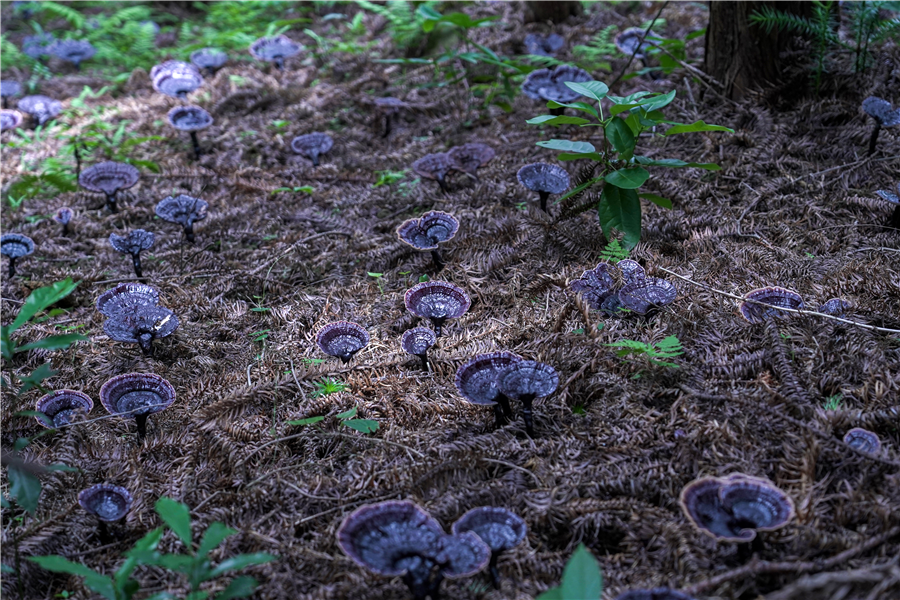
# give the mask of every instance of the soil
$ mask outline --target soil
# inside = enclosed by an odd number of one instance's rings
[[[463,87],[428,87],[433,72],[374,62],[364,55],[333,55],[331,69],[290,58],[283,73],[253,61],[231,62],[190,97],[216,119],[199,137],[204,154],[195,162],[188,137],[162,122],[178,100],[155,93],[140,69],[116,92],[88,102],[138,134],[166,137],[137,147],[132,157],[160,164],[119,199],[120,213],[109,214],[98,195],[76,191],[3,210],[3,230],[32,236],[37,251],[18,262],[18,277],[2,282],[3,321],[9,323],[31,290],[71,276],[81,284],[62,304],[68,314],[20,329],[21,339],[32,341],[72,324],[91,339],[62,352],[30,351],[3,367],[21,377],[48,360],[58,373],[47,385],[84,391],[95,400],[94,420],[38,439],[22,452],[23,459],[78,467],[44,476],[40,509],[16,522],[4,508],[3,563],[11,564],[14,537],[23,556],[59,554],[109,574],[136,540],[161,523],[152,508],[158,497],[169,496],[191,505],[195,534],[217,520],[239,530],[213,556],[214,562],[241,552],[271,552],[280,560],[245,571],[260,580],[259,599],[408,599],[403,581],[369,574],[340,552],[334,534],[345,517],[359,506],[390,499],[413,499],[446,527],[476,505],[506,506],[527,520],[527,540],[501,557],[502,590],[491,590],[485,575],[443,583],[445,598],[527,599],[558,583],[565,561],[582,542],[601,562],[607,599],[634,587],[672,586],[706,599],[900,598],[900,355],[897,334],[807,314],[756,326],[741,319],[736,299],[754,288],[776,285],[797,291],[811,310],[836,296],[852,303],[848,321],[900,330],[900,237],[887,224],[893,208],[874,194],[900,182],[900,138],[895,127],[882,130],[875,155],[864,156],[872,123],[859,108],[867,95],[900,102],[900,49],[888,42],[863,75],[850,72],[850,58],[837,57],[817,96],[808,86],[808,46],[798,40],[782,81],[737,104],[681,69],[655,80],[644,77],[619,80],[611,93],[679,90],[668,118],[726,125],[736,132],[640,138],[643,154],[719,164],[722,172],[654,169],[646,190],[674,200],[670,211],[645,202],[642,241],[631,254],[650,274],[676,284],[678,299],[651,317],[614,318],[588,308],[566,285],[597,264],[606,244],[594,210],[572,215],[557,203],[546,216],[514,176],[525,163],[557,160],[534,142],[552,137],[588,140],[593,129],[545,130],[524,124],[544,107],[520,94],[509,111],[482,108]],[[692,526],[677,503],[682,488],[699,477],[737,472],[767,478],[794,500],[797,515],[785,529],[761,534],[751,548],[715,541]],[[476,354],[503,350],[554,366],[561,381],[556,393],[535,402],[535,437],[527,437],[521,417],[497,429],[491,409],[466,403],[453,384],[457,368]],[[181,322],[173,336],[154,342],[154,357],[105,336],[95,298],[120,281],[132,281],[131,260],[110,248],[108,237],[136,228],[154,231],[156,245],[143,256],[145,278]],[[403,331],[427,323],[406,311],[402,294],[424,275],[466,289],[473,304],[463,317],[446,323],[427,372],[398,346]],[[157,373],[177,389],[176,404],[149,419],[147,438],[138,439],[133,421],[105,417],[98,390],[112,376],[132,372]],[[473,141],[489,143],[498,154],[472,178],[452,176],[447,194],[410,172],[402,182],[375,187],[375,171],[404,170],[423,155]],[[403,221],[429,210],[450,211],[462,226],[442,252],[447,267],[435,274],[430,255],[401,244],[394,232]],[[108,545],[100,543],[96,521],[76,505],[77,491],[101,481],[124,486],[134,494],[134,505]],[[476,15],[501,14],[506,26],[476,31],[476,39],[507,55],[515,53],[526,33],[551,31],[545,24],[524,24],[517,4],[487,3],[465,9]],[[622,29],[652,17],[657,8],[622,4],[555,25],[570,49],[611,23]],[[337,319],[354,321],[368,330],[372,341],[347,366],[319,351],[316,330]],[[179,227],[153,218],[157,201],[182,192],[208,201],[209,216],[195,226],[196,244],[187,245]],[[23,561],[21,575],[27,598],[91,597],[79,578],[54,575]],[[607,344],[626,339],[655,343],[674,334],[685,347],[676,369],[618,356]],[[3,447],[42,431],[36,420],[12,415],[35,406],[37,390],[18,397],[3,390]],[[674,3],[664,11],[666,37],[680,38],[705,24],[702,6]],[[289,149],[294,135],[327,131],[336,142],[317,169]],[[33,164],[56,153],[58,139],[3,151],[3,180],[15,178],[22,158]],[[46,81],[40,92],[64,100],[104,83],[86,70]],[[348,411],[381,424],[376,434],[361,434],[329,418],[315,426],[291,427],[285,421]],[[186,581],[159,568],[137,570],[142,590],[187,594]],[[854,426],[878,433],[885,449],[878,457],[852,451],[841,439]],[[386,137],[370,99],[389,94],[409,102]],[[70,236],[47,217],[62,205],[76,210]],[[379,18],[369,15],[367,28],[383,47],[391,44]],[[323,377],[346,383],[344,392],[314,396]],[[4,576],[3,596],[17,597],[17,577]],[[180,552],[181,544],[168,532],[159,547]],[[702,56],[702,38],[688,43],[688,57]],[[312,185],[312,194],[273,190]],[[579,163],[562,163],[577,181]],[[823,408],[839,394],[839,409]]]

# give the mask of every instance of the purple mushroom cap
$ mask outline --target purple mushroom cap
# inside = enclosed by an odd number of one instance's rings
[[[169,61],[155,67],[151,70],[151,78],[154,90],[169,96],[182,98],[199,88],[203,83],[203,79],[199,72],[192,64],[175,61]]]
[[[345,321],[338,321],[327,324],[319,330],[316,336],[316,343],[325,354],[341,358],[342,362],[347,363],[354,355],[368,344],[370,339],[368,332],[361,326],[356,323]]]
[[[334,143],[333,138],[327,134],[319,132],[296,136],[291,143],[291,147],[294,152],[311,160],[314,166],[318,166],[320,156],[330,151],[333,147]]]
[[[67,207],[60,207],[53,216],[53,220],[63,225],[68,225],[71,221],[74,215],[74,213],[71,208]]]
[[[443,189],[443,182],[445,177],[452,168],[447,153],[434,153],[428,154],[417,160],[411,165],[414,172],[424,178],[436,180],[441,183]]]
[[[621,306],[641,315],[647,314],[651,310],[673,303],[677,296],[677,289],[671,282],[656,278],[647,278],[642,280],[628,283],[619,290],[618,295]]]
[[[130,509],[132,502],[132,495],[125,488],[109,484],[98,484],[79,492],[78,497],[78,502],[84,510],[97,516],[101,521],[112,522],[122,519]]]
[[[120,236],[114,233],[109,236],[110,243],[115,250],[124,254],[136,255],[142,251],[151,248],[155,240],[153,233],[142,229],[137,229],[129,232],[127,236]]]
[[[797,293],[787,289],[773,286],[756,289],[749,292],[744,296],[745,300],[751,300],[762,304],[751,302],[741,302],[739,309],[742,316],[749,322],[754,324],[763,322],[768,318],[781,316],[778,308],[785,308],[798,310],[803,308],[803,300]]]
[[[851,303],[841,298],[833,298],[818,307],[818,312],[834,316],[841,317],[851,308]]]
[[[94,405],[90,397],[81,392],[67,389],[62,389],[50,393],[40,398],[36,404],[36,411],[43,413],[50,419],[55,427],[60,427],[74,422],[91,411]],[[47,426],[45,421],[38,418],[42,425]]]
[[[130,416],[154,414],[163,410],[172,404],[176,398],[175,388],[165,379],[155,374],[129,373],[112,377],[100,389],[100,401],[110,414]]]
[[[616,267],[619,271],[625,284],[640,282],[646,280],[646,274],[644,269],[638,262],[631,259],[624,259],[617,262]]]
[[[447,319],[459,318],[469,309],[471,301],[465,291],[450,283],[438,281],[426,281],[418,284],[408,290],[404,297],[406,308],[417,316],[430,319],[435,323],[436,335],[440,335],[440,325]]]
[[[564,192],[570,186],[570,179],[568,173],[562,168],[556,165],[544,163],[534,163],[524,166],[517,171],[517,178],[520,183],[529,190],[548,193],[557,194]]]
[[[472,359],[460,366],[455,375],[455,385],[460,394],[468,401],[474,404],[485,405],[494,405],[497,397],[500,393],[497,383],[498,374],[513,363],[523,360],[520,356],[510,352],[496,352],[476,356]]]
[[[600,263],[594,269],[584,271],[580,278],[571,282],[569,286],[571,290],[577,293],[581,293],[587,304],[596,310],[600,309],[603,301],[614,293],[616,283],[615,279],[611,273],[614,267],[607,263]]]
[[[198,106],[177,106],[168,112],[168,119],[171,125],[177,129],[188,132],[195,132],[210,126],[213,122],[212,116],[204,109]]]
[[[20,258],[33,253],[35,245],[33,241],[30,237],[20,234],[11,233],[0,236],[0,254],[8,257],[12,259]]]
[[[57,41],[49,47],[49,52],[59,58],[73,63],[78,67],[82,61],[92,58],[96,54],[96,50],[92,44],[86,40],[78,40],[68,39]]]
[[[103,325],[104,332],[113,340],[128,343],[138,343],[145,354],[151,354],[153,340],[171,335],[179,325],[179,321],[171,310],[154,305],[137,305],[132,310],[119,312],[109,316]]]
[[[695,598],[685,593],[674,590],[664,587],[658,587],[660,588],[631,590],[617,596],[615,600],[695,600]]]
[[[221,67],[227,62],[228,58],[227,54],[223,51],[213,48],[204,48],[193,52],[190,56],[190,60],[192,64],[199,68],[214,71]]]
[[[96,306],[100,313],[108,317],[121,313],[131,313],[140,307],[157,305],[159,300],[159,292],[151,286],[139,283],[121,283],[115,287],[105,292],[98,297]]]
[[[891,103],[883,99],[873,96],[865,99],[862,103],[863,110],[883,127],[890,127],[900,125],[900,108],[894,110]]]
[[[417,356],[426,354],[428,350],[436,343],[437,339],[433,331],[430,329],[422,327],[416,327],[408,330],[404,332],[401,338],[401,346],[405,352]]]
[[[497,388],[507,397],[520,399],[524,397],[538,398],[548,396],[556,390],[559,382],[559,376],[555,369],[549,365],[535,361],[521,360],[512,363],[503,369],[497,376]]]
[[[645,28],[633,27],[624,30],[617,35],[614,42],[618,50],[627,56],[633,55],[640,60],[646,57],[643,51],[653,46],[652,42],[646,40],[646,37],[656,36],[651,32],[646,32]]]
[[[43,95],[31,95],[21,98],[16,106],[18,110],[27,114],[36,120],[41,125],[60,114],[62,110],[62,106],[61,102]]]
[[[879,454],[881,449],[881,442],[877,434],[868,430],[861,428],[853,428],[845,434],[843,441],[852,447],[863,452],[874,455]]]
[[[168,72],[186,70],[192,70],[200,74],[196,67],[189,63],[175,60],[167,60],[152,67],[149,74],[151,80],[155,79],[164,72]]]
[[[584,83],[592,80],[591,75],[582,69],[568,65],[560,65],[552,69],[539,69],[531,72],[524,81],[521,88],[524,94],[534,99],[567,103],[577,100],[582,95],[566,86],[566,82]]]
[[[452,169],[474,176],[478,168],[493,159],[495,155],[495,151],[488,144],[477,143],[469,143],[454,147],[447,154],[448,161]]]
[[[164,199],[157,204],[155,208],[155,214],[162,219],[168,222],[179,224],[188,232],[192,233],[193,224],[197,221],[205,219],[207,215],[208,203],[203,200],[182,194],[174,197],[171,196]]]
[[[20,126],[23,120],[23,116],[19,111],[7,109],[2,109],[0,112],[0,131],[4,131],[16,128]]]
[[[22,52],[34,60],[39,60],[44,56],[50,55],[50,49],[57,39],[51,34],[47,33],[43,33],[32,36],[27,36],[23,39]]]
[[[524,40],[524,45],[527,53],[532,55],[547,56],[552,56],[564,46],[565,42],[564,38],[558,34],[552,33],[546,36],[532,33],[527,35]]]
[[[256,59],[265,61],[274,62],[278,65],[282,63],[284,59],[296,55],[303,47],[282,34],[274,37],[263,37],[258,39],[251,44],[249,48],[250,54]]]
[[[900,183],[897,186],[897,194],[891,191],[885,190],[876,190],[876,194],[877,194],[883,199],[893,204],[900,204]]]
[[[418,218],[409,219],[398,227],[397,234],[401,241],[419,250],[433,250],[438,248],[438,244],[448,241],[454,237],[459,228],[459,221],[448,213],[437,211],[431,211]]]
[[[453,524],[452,530],[455,535],[469,531],[474,533],[494,552],[499,552],[513,548],[523,541],[527,532],[527,527],[523,519],[508,509],[500,507],[478,507],[468,511]]]
[[[108,196],[115,196],[119,191],[133,187],[139,181],[140,173],[136,167],[127,163],[107,161],[93,165],[81,172],[78,181],[80,186],[93,192],[106,194]]]
[[[487,544],[472,531],[458,534],[442,536],[439,543],[439,551],[435,557],[436,561],[441,567],[441,573],[445,578],[452,579],[474,575],[488,566],[491,555],[491,550]]]
[[[5,98],[16,96],[21,94],[21,85],[18,81],[12,80],[2,80],[0,83],[0,97]]]

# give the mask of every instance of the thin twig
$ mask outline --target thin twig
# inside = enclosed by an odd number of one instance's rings
[[[291,247],[280,255],[273,259],[265,262],[249,273],[255,275],[268,267],[270,263],[274,263],[294,251],[299,245],[318,238],[330,235],[340,235],[346,237],[352,237],[352,234],[337,230],[333,230],[331,231],[318,233],[299,240],[291,245]]]
[[[520,466],[501,460],[484,457],[480,457],[479,461],[480,460],[501,465],[524,472],[533,478],[536,483],[540,486],[544,485],[537,475],[531,471]]]
[[[646,38],[653,26],[659,18],[662,12],[668,4],[668,0],[663,2],[656,14],[644,32],[625,66],[621,70],[617,77],[608,86],[611,90],[617,82],[623,77],[625,73],[632,63],[642,44]]]
[[[833,167],[812,173],[802,175],[790,181],[789,184],[792,184],[803,179],[808,177],[810,178],[836,170],[844,168],[856,166],[868,162],[880,162],[888,160],[895,160],[900,159],[900,155],[894,155],[894,156],[874,158],[868,157],[849,163]]]

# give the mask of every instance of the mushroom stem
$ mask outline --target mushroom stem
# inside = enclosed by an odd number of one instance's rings
[[[436,271],[439,272],[444,268],[445,264],[442,260],[441,256],[438,249],[431,250],[431,255],[436,268]]]
[[[876,144],[880,131],[881,127],[881,123],[875,120],[875,126],[870,137],[868,151],[867,156],[871,156],[875,151]]]
[[[153,338],[152,334],[146,333],[142,333],[138,338],[138,342],[145,356],[152,356],[153,352],[152,345]]]
[[[494,406],[495,424],[497,428],[504,426],[508,421],[504,413],[502,408],[499,404],[495,404]]]
[[[274,63],[276,67],[279,71],[283,71],[284,63],[283,58],[281,57],[277,57],[274,59]]]
[[[8,107],[8,101],[6,97],[3,97],[2,100],[2,107],[3,109],[7,109]]]
[[[8,278],[10,279],[14,277],[16,273],[15,263],[16,261],[16,257],[10,257],[9,259]]]
[[[194,154],[195,160],[199,160],[200,156],[200,148],[196,132],[192,131],[190,133]]]
[[[440,188],[445,194],[448,193],[448,189],[445,181],[443,177],[436,179],[440,187]]]
[[[420,358],[423,370],[428,371],[428,366],[427,353],[424,353],[416,355]]]
[[[315,168],[319,166],[319,153],[314,150],[310,152],[311,156],[310,157],[313,163],[313,167]]]
[[[134,271],[137,278],[143,278],[141,262],[140,257],[140,253],[138,252],[132,254],[133,264]]]
[[[512,418],[513,414],[509,401],[508,397],[503,394],[499,394],[495,399],[497,403],[503,410],[504,415],[508,418]]]
[[[521,400],[523,405],[523,409],[522,411],[527,433],[529,437],[534,437],[533,420],[533,413],[532,404],[534,397],[534,395],[529,394],[521,396]]]
[[[497,565],[498,553],[492,551],[490,556],[489,567],[489,571],[491,578],[493,587],[498,590],[501,588],[500,581],[500,574]]]
[[[67,236],[69,232],[69,228],[68,223],[63,223],[62,226],[62,234],[63,236]]]
[[[549,197],[549,192],[543,191],[539,191],[540,207],[542,211],[547,212],[547,201]]]
[[[384,138],[388,137],[392,129],[392,123],[391,114],[386,114],[384,120],[384,130],[382,136]]]
[[[113,541],[108,528],[107,523],[101,520],[98,520],[98,532],[101,544],[107,544]]]
[[[149,413],[136,413],[135,418],[137,425],[138,434],[140,438],[144,438],[146,434],[146,426]]]
[[[110,210],[111,213],[118,213],[116,194],[114,193],[112,194],[106,194],[106,205]]]
[[[193,225],[194,224],[190,223],[184,227],[184,230],[187,241],[192,244],[195,242],[195,238],[193,230]]]
[[[896,229],[900,229],[900,206],[897,206],[894,210],[892,214],[891,218],[889,222],[890,227],[892,227]]]
[[[447,317],[434,317],[431,319],[434,326],[435,334],[436,337],[441,337],[441,328]]]

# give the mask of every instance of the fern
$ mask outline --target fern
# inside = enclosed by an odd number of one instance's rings
[[[573,54],[580,63],[583,63],[585,70],[591,72],[597,70],[611,71],[611,66],[608,59],[620,54],[613,40],[617,30],[616,25],[610,25],[597,33],[586,45],[578,45],[572,48]]]
[[[390,24],[389,33],[398,49],[405,49],[415,45],[423,39],[424,35],[422,27],[423,20],[419,18],[411,3],[404,0],[389,0],[383,7],[367,0],[355,0],[360,7],[385,18]],[[425,2],[425,6],[435,4],[434,2]]]
[[[51,1],[38,2],[38,7],[35,11],[35,13],[47,12],[52,14],[53,16],[62,18],[69,22],[74,29],[84,29],[86,22],[85,17],[78,11],[68,6]]]
[[[628,339],[604,345],[608,347],[621,348],[616,353],[621,359],[631,355],[642,356],[654,365],[672,368],[681,368],[678,364],[669,361],[684,353],[680,340],[673,334],[665,338],[656,344],[652,344]]]
[[[618,239],[616,238],[612,238],[604,249],[600,252],[600,259],[614,264],[629,257],[629,252],[626,248],[622,247]]]

